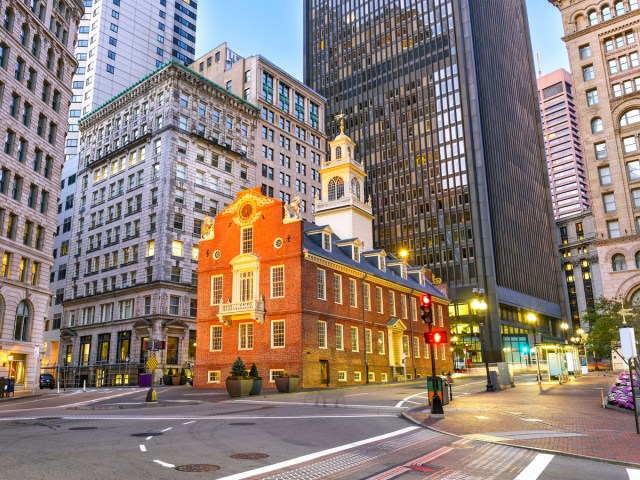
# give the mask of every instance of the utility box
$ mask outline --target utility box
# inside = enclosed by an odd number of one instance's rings
[[[445,377],[436,376],[436,387],[439,395],[442,401],[442,405],[448,404],[450,400],[449,395],[448,387],[445,381]],[[429,376],[427,379],[429,406],[433,402],[431,401],[434,394],[433,383],[433,377]]]
[[[514,378],[512,370],[507,362],[498,362],[497,365],[499,377],[499,385],[501,389],[511,388],[515,388]],[[493,385],[498,385],[497,383]]]

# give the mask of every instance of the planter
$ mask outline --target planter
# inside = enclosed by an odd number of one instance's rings
[[[173,376],[171,377],[172,383],[172,385],[180,385],[180,377],[178,376]]]
[[[263,380],[261,379],[257,379],[253,378],[253,384],[251,390],[250,395],[260,395],[263,382]]]
[[[230,397],[241,397],[250,395],[254,380],[252,379],[243,379],[239,380],[231,379],[226,379],[226,386],[228,393]]]
[[[186,385],[188,382],[188,377],[184,376],[181,376],[180,379],[180,385]]]
[[[162,380],[163,385],[172,385],[172,377],[171,377],[167,375],[163,375]]]
[[[291,393],[296,391],[298,387],[299,383],[299,378],[295,377],[276,377],[275,380],[276,386],[279,392],[284,393]]]

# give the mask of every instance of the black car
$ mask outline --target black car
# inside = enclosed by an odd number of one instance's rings
[[[55,387],[55,380],[52,374],[40,374],[40,378],[39,383],[40,389],[47,388],[54,389]]]

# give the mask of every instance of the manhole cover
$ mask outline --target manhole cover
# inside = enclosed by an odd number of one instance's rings
[[[191,464],[189,465],[184,465],[175,467],[176,470],[183,472],[207,472],[216,471],[220,469],[220,467],[216,465],[204,464]]]
[[[90,430],[97,429],[97,427],[72,427],[68,429],[71,430],[78,431],[85,430]]]
[[[268,458],[270,456],[269,455],[261,453],[237,453],[239,454],[234,454],[230,456],[230,458],[235,459],[251,460],[258,459]]]
[[[159,436],[163,434],[160,432],[150,432],[148,433],[139,433],[131,434],[131,436],[136,437],[142,437],[155,436]]]
[[[240,426],[255,425],[255,423],[249,422],[234,422],[236,423],[231,423],[228,425]]]

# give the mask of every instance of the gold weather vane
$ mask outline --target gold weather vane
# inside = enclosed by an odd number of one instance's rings
[[[340,133],[343,134],[344,134],[344,122],[345,114],[341,113],[335,116],[335,119],[340,121]]]

